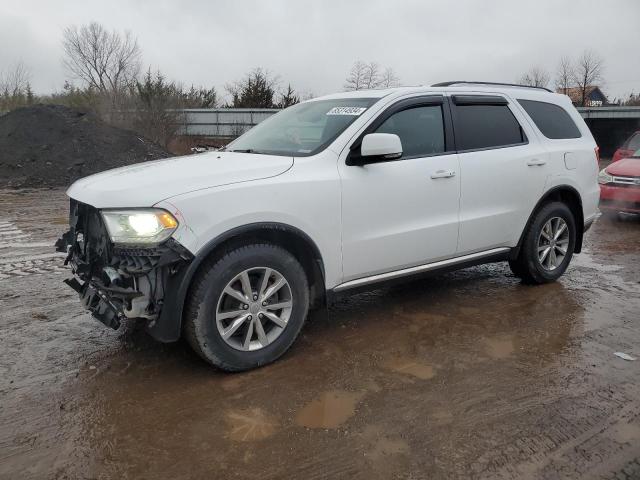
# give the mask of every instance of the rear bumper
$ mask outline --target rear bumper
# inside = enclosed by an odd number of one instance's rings
[[[616,186],[609,184],[599,186],[601,188],[599,208],[602,210],[613,211],[619,211],[633,213],[640,213],[640,185],[636,186],[631,185],[627,186]]]

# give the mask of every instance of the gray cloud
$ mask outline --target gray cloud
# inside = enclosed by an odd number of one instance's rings
[[[591,48],[605,59],[606,92],[612,97],[640,90],[639,31],[640,3],[636,0],[512,1],[473,1],[433,2],[414,0],[323,0],[248,0],[134,1],[119,0],[104,2],[69,0],[62,2],[24,0],[0,5],[0,70],[21,59],[31,69],[33,86],[39,94],[60,89],[68,76],[61,63],[61,38],[64,27],[96,20],[110,28],[131,30],[138,38],[143,51],[145,67],[159,68],[170,78],[189,84],[222,87],[256,66],[265,67],[299,90],[322,94],[341,89],[347,72],[355,59],[372,60],[394,68],[404,84],[426,84],[449,79],[476,79],[513,82],[529,67],[538,65],[553,72],[561,55],[577,56],[586,48]]]

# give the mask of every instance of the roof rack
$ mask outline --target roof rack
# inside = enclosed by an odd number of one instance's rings
[[[454,85],[459,84],[475,84],[486,85],[505,86],[525,88],[540,89],[548,92],[553,93],[552,91],[547,88],[538,86],[531,86],[519,84],[505,83],[496,82],[478,81],[448,81],[430,85],[433,87],[445,87]]]

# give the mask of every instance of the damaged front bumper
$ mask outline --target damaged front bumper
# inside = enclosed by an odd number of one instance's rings
[[[159,245],[146,247],[114,245],[110,240],[98,209],[71,199],[70,208],[70,229],[56,243],[56,250],[68,253],[65,263],[71,266],[74,277],[64,282],[78,292],[82,302],[95,318],[111,328],[118,329],[124,319],[143,319],[149,332],[160,341],[174,341],[179,337],[180,318],[172,318],[171,307],[164,309],[166,303],[172,304],[175,287],[181,283],[186,268],[193,258],[192,254],[172,237]]]

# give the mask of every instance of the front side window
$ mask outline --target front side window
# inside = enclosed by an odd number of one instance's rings
[[[402,158],[425,156],[441,153],[445,151],[445,140],[442,107],[431,105],[427,106],[417,106],[395,113],[388,118],[376,129],[376,133],[388,133],[398,135],[401,141],[403,150]]]
[[[552,139],[565,139],[580,138],[581,134],[578,128],[567,112],[561,107],[557,105],[545,102],[518,99],[518,101],[545,137]]]
[[[456,126],[455,130],[457,150],[465,150],[496,148],[526,143],[526,138],[518,122],[507,105],[470,104],[472,105],[459,105],[455,106],[456,114]]]
[[[355,98],[351,99],[320,100],[297,104],[282,111],[262,122],[228,145],[225,150],[253,153],[293,156],[307,156],[316,154],[325,148],[334,140],[365,111],[379,99],[376,98]]]

